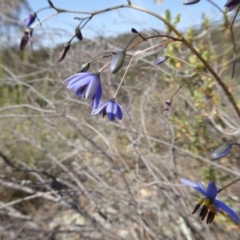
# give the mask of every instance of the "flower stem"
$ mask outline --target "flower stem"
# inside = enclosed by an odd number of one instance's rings
[[[101,68],[98,72],[101,73],[105,68],[109,66],[111,62],[109,62]]]
[[[124,73],[124,74],[121,80],[115,93],[113,97],[113,99],[115,99],[123,82],[127,72],[129,68],[134,57],[147,51],[160,46],[171,43],[172,41],[173,43],[173,40],[169,40],[165,42],[163,42],[154,46],[148,47],[150,48],[145,49],[140,52],[138,52],[132,56],[125,72]]]
[[[219,189],[217,193],[219,193],[223,190],[224,190],[228,187],[234,184],[240,180],[240,178],[237,178],[236,180],[230,183],[223,187],[224,188]]]
[[[34,24],[31,28],[33,29],[39,25],[41,25],[41,23],[49,19],[58,14],[58,12],[56,12],[50,15],[38,22]]]
[[[35,12],[38,13],[43,10],[51,8],[50,6],[46,7],[40,9]]]

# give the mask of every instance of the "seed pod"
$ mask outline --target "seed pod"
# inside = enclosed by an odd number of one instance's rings
[[[214,151],[211,156],[212,159],[214,160],[219,159],[225,156],[231,151],[232,145],[233,144],[228,143],[224,143],[215,150]]]
[[[123,65],[125,60],[126,54],[126,52],[125,51],[121,51],[121,52],[116,53],[112,59],[111,61],[110,68],[110,72],[113,73],[113,74],[118,72]]]
[[[26,30],[25,28],[24,34],[21,40],[20,47],[21,50],[23,50],[29,41],[30,40],[31,42],[32,32],[33,34],[33,29],[29,28],[27,28]]]
[[[84,63],[80,68],[77,73],[86,72],[87,72],[90,66],[90,63],[88,62],[86,63]]]
[[[155,62],[155,65],[158,65],[164,62],[168,59],[168,56],[163,56],[159,57]]]
[[[81,31],[79,27],[76,27],[75,30],[75,35],[81,42],[83,38]]]
[[[194,4],[200,2],[200,0],[184,0],[183,4],[185,5],[189,5]]]
[[[66,54],[70,48],[70,42],[68,42],[64,44],[64,48],[63,49],[59,55],[58,60],[58,62],[60,62],[64,59]]]

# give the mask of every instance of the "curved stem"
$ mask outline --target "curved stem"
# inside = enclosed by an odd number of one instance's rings
[[[98,72],[101,73],[105,68],[109,66],[111,62],[109,62],[101,68]]]
[[[139,35],[135,35],[129,42],[126,46],[123,51],[126,52],[128,48],[132,43]],[[140,42],[139,42],[140,44],[143,40]]]
[[[179,31],[177,31],[175,27],[165,19],[157,14],[153,12],[143,8],[137,6],[131,5],[133,6],[126,6],[140,11],[145,12],[157,18],[167,25],[181,40],[183,43],[185,45],[191,50],[193,54],[197,56],[197,57],[203,64],[207,69],[213,76],[218,83],[220,85],[227,96],[229,100],[233,106],[239,118],[240,118],[240,111],[234,98],[230,91],[228,90],[227,86],[223,83],[221,79],[218,75],[210,65],[202,56],[192,45],[192,44],[187,41]]]
[[[33,29],[37,26],[42,24],[41,23],[49,19],[58,14],[58,12],[56,12],[50,15],[38,22],[34,24],[31,28]]]
[[[157,47],[173,42],[173,40],[168,40],[168,41],[158,44],[154,46],[148,47],[150,48],[145,49],[140,52],[138,52],[132,56],[127,67],[126,71],[125,71],[123,76],[114,95],[113,98],[114,99],[115,99],[123,82],[127,72],[129,68],[134,57],[145,52],[154,48]]]
[[[46,7],[40,9],[35,12],[36,13],[38,13],[43,10],[51,8],[50,6]]]
[[[167,20],[156,13],[144,8],[138,6],[132,5],[117,5],[119,6],[114,6],[110,8],[105,9],[93,12],[85,12],[72,10],[68,10],[54,7],[57,12],[50,16],[40,22],[36,23],[33,27],[33,28],[40,24],[40,23],[53,16],[59,13],[67,12],[70,13],[88,14],[92,17],[95,15],[114,10],[121,8],[129,8],[144,12],[155,17],[164,23],[177,35],[179,39],[185,46],[189,48],[192,52],[203,64],[206,68],[213,76],[218,83],[220,85],[227,96],[239,118],[240,118],[240,109],[239,109],[235,100],[232,94],[228,89],[226,85],[223,83],[221,79],[211,66],[192,45],[191,43],[187,41],[179,31],[169,22]]]

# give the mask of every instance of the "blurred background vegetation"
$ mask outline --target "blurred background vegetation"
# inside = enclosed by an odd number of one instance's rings
[[[98,56],[102,56],[123,49],[132,37],[131,33],[106,39],[99,37],[90,40],[85,35],[83,41],[73,44],[66,57],[61,63],[56,62],[63,45],[53,48],[41,47],[41,42],[49,33],[42,28],[33,35],[35,50],[26,49],[20,52],[19,43],[24,30],[20,13],[22,9],[30,9],[25,0],[18,1],[0,0],[1,15],[0,20],[0,199],[0,239],[142,239],[188,239],[240,239],[240,227],[221,211],[209,227],[195,215],[190,215],[198,199],[196,193],[180,184],[181,177],[207,184],[209,180],[214,180],[219,188],[240,176],[239,151],[235,146],[229,155],[215,162],[210,159],[211,152],[224,142],[239,142],[240,131],[239,120],[231,105],[221,89],[195,56],[184,46],[177,42],[150,51],[135,58],[129,69],[117,100],[130,114],[132,121],[127,120],[110,122],[105,118],[90,116],[91,109],[87,100],[77,98],[62,85],[63,80],[77,72],[82,64]],[[229,30],[223,21],[212,23],[206,16],[201,26],[196,29],[187,29],[183,34],[211,65],[231,91],[240,108],[239,55],[236,61],[235,79],[231,80],[233,49]],[[117,87],[124,72],[123,70],[113,76],[107,70],[101,75],[103,88],[103,100],[110,99]],[[220,193],[219,198],[232,206],[240,216],[240,192],[238,183]],[[173,99],[171,110],[166,118],[163,114],[166,100],[188,80],[188,81]],[[131,50],[130,54],[159,43],[161,39],[155,39],[143,43]],[[165,54],[170,58],[160,66],[153,65],[156,58]],[[93,63],[90,70],[94,72],[101,68],[108,60]],[[176,27],[181,16],[172,17],[169,10],[165,15]],[[234,26],[237,46],[240,46],[239,35],[239,21]],[[141,33],[146,36],[154,35],[153,31]],[[192,77],[196,72],[200,73]]]

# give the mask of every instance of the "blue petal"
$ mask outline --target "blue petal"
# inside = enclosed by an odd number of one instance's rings
[[[119,106],[121,109],[121,110],[125,112],[130,122],[131,120],[131,118],[129,114],[123,107],[119,105]]]
[[[76,81],[78,81],[87,76],[91,75],[91,73],[87,72],[89,73],[78,73],[71,76],[64,81],[63,84],[68,85],[68,84],[72,84]]]
[[[93,108],[97,108],[98,107],[102,92],[102,90],[101,83],[100,83],[97,90],[95,95],[93,99],[92,106]]]
[[[35,21],[36,17],[36,13],[32,12],[34,13],[30,13],[29,16],[27,16],[24,20],[25,27],[28,27]]]
[[[205,196],[207,196],[205,188],[200,184],[198,183],[194,183],[188,180],[184,179],[180,179],[181,182],[193,188],[200,193]]]
[[[228,214],[233,220],[234,222],[239,223],[240,221],[238,215],[229,207],[223,202],[217,199],[214,200],[215,205],[216,205],[222,210]]]
[[[97,108],[98,109],[93,109],[91,113],[91,115],[95,115],[101,113],[99,112],[103,111],[104,108],[108,105],[110,101],[108,100],[106,101],[105,101],[99,104]]]
[[[117,111],[117,106],[115,102],[114,101],[110,101],[108,105],[107,104],[106,112],[108,117],[110,121],[114,121],[115,120],[115,116]]]
[[[210,181],[208,185],[207,192],[206,191],[207,197],[208,197],[212,199],[215,199],[217,195],[217,188],[214,182],[212,181]]]
[[[100,82],[99,78],[95,75],[91,76],[89,79],[89,83],[86,90],[85,95],[86,99],[92,99],[96,93],[97,89],[98,89]]]
[[[119,106],[118,104],[117,106],[117,110],[116,117],[121,120],[122,118],[122,111],[120,107]]]
[[[115,119],[115,114],[111,113],[112,112],[107,112],[107,116],[110,121],[114,121]]]
[[[79,81],[79,79],[72,84],[73,83],[69,83],[67,87],[68,89],[74,91],[78,91],[78,89],[80,93],[86,92],[86,90],[88,83],[89,85],[89,78],[85,78],[81,79]],[[86,87],[86,88],[85,88],[81,90],[80,88],[84,87],[85,85]]]
[[[106,112],[109,113],[114,113],[114,105],[115,105],[117,104],[113,101],[110,101],[106,109]]]

